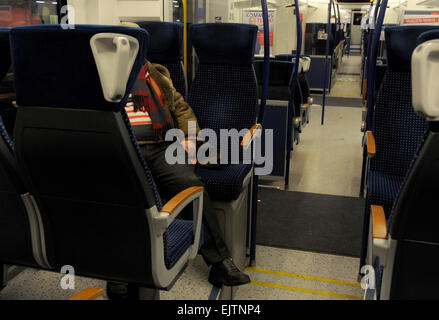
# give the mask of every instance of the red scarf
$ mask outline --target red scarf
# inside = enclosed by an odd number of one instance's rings
[[[148,63],[145,63],[140,72],[132,90],[132,95],[134,106],[134,112],[140,110],[148,113],[152,121],[153,132],[155,140],[164,140],[166,132],[171,128],[171,121],[166,110],[152,84],[152,80],[149,73]]]

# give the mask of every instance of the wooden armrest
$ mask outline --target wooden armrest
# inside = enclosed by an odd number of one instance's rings
[[[161,212],[172,214],[189,198],[200,192],[204,192],[204,187],[191,187],[183,191],[178,194],[168,202],[166,204],[162,209]]]
[[[364,106],[366,102],[367,88],[367,80],[364,80],[363,87],[362,103]]]
[[[104,297],[105,296],[105,292],[103,289],[97,288],[88,288],[82,291],[67,300],[95,300],[100,297]]]
[[[252,140],[256,130],[263,128],[261,124],[255,124],[244,137],[241,143],[241,147],[244,147],[249,145]]]
[[[375,139],[373,134],[371,131],[367,131],[366,134],[367,151],[369,156],[375,156],[376,152],[376,148]]]
[[[378,239],[387,239],[387,226],[384,209],[382,206],[377,206],[373,205],[371,206],[372,226],[373,227],[372,232],[373,238]]]

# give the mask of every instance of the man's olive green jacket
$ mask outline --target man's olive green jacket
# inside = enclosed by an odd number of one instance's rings
[[[148,62],[150,75],[156,82],[162,93],[165,105],[165,108],[172,121],[172,127],[181,129],[187,137],[188,133],[188,121],[195,121],[197,125],[197,134],[200,129],[195,115],[188,103],[186,103],[183,97],[174,87],[168,70],[163,66],[159,64],[152,64]]]

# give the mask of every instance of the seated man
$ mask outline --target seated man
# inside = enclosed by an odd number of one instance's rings
[[[126,110],[143,155],[151,170],[160,193],[164,200],[169,200],[183,190],[193,186],[203,186],[203,183],[195,173],[193,164],[178,164],[172,165],[168,164],[165,158],[166,149],[172,143],[165,141],[166,131],[172,128],[177,128],[185,132],[186,138],[182,143],[186,151],[192,148],[196,148],[196,137],[188,137],[188,122],[197,120],[191,108],[173,86],[169,71],[162,65],[146,62],[140,72],[132,91]],[[242,285],[250,282],[250,278],[236,267],[231,259],[230,254],[222,238],[219,223],[214,209],[211,204],[208,194],[204,191],[203,212],[204,242],[200,252],[208,266],[212,265],[209,276],[209,282],[217,287]],[[109,283],[107,290],[110,297],[114,297],[119,292],[125,290],[119,285]],[[191,219],[190,212],[182,212],[182,218]],[[122,25],[133,27],[140,27],[133,23],[122,23]]]

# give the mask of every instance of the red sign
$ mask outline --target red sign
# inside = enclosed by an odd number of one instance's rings
[[[258,34],[259,43],[262,47],[264,44],[264,34],[265,33],[261,32],[259,33]],[[270,46],[273,46],[274,39],[274,35],[273,32],[270,32]]]
[[[435,23],[439,23],[439,18],[407,18],[405,19],[404,20],[404,24],[424,24]]]

